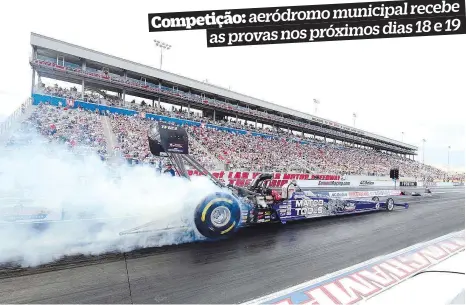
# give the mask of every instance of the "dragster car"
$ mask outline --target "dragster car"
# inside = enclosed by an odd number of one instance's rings
[[[339,215],[360,213],[380,210],[391,211],[396,207],[409,208],[408,203],[396,203],[392,197],[381,201],[377,196],[367,200],[351,200],[325,197],[302,191],[294,180],[282,187],[281,193],[274,191],[267,186],[267,182],[272,178],[272,174],[261,174],[247,187],[238,187],[231,185],[225,185],[212,175],[199,163],[189,155],[188,140],[188,134],[182,127],[161,122],[157,122],[151,128],[148,134],[150,150],[153,155],[169,158],[179,176],[190,179],[184,164],[189,164],[208,177],[222,190],[208,195],[197,205],[193,216],[196,228],[204,237],[213,239],[228,236],[235,233],[237,228],[265,223],[285,223],[298,220]]]

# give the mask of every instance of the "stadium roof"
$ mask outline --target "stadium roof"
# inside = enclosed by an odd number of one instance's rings
[[[418,150],[415,146],[381,136],[322,118],[289,108],[239,93],[207,83],[199,81],[165,71],[152,67],[120,58],[100,52],[34,33],[31,34],[30,42],[32,46],[54,54],[70,55],[76,58],[83,59],[122,71],[126,71],[149,78],[164,80],[168,82],[217,96],[223,97],[228,100],[238,101],[251,107],[255,107],[314,122],[321,122],[323,126],[346,133],[351,132],[355,133],[364,138],[372,138],[384,142],[409,150]]]

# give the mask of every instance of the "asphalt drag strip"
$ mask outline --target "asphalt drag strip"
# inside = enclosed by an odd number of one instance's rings
[[[266,295],[400,249],[456,231],[464,229],[465,201],[463,192],[447,192],[426,197],[396,196],[396,202],[410,202],[410,208],[389,212],[382,211],[357,215],[324,218],[301,222],[244,229],[236,236],[225,241],[199,243],[134,251],[126,255],[116,254],[110,257],[87,259],[73,265],[66,264],[16,272],[0,273],[0,303],[7,303],[153,303],[240,303]]]

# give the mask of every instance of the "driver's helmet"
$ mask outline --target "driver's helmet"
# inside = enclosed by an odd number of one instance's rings
[[[262,194],[269,195],[271,194],[268,194],[269,185],[271,180],[269,179],[266,180],[263,180],[261,184],[260,183],[258,191],[262,193]]]
[[[271,190],[271,194],[275,201],[277,201],[281,200],[281,196],[280,193],[274,190]]]

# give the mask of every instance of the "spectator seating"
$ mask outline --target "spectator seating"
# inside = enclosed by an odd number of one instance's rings
[[[268,138],[253,135],[249,132],[245,134],[238,134],[204,126],[199,127],[185,126],[191,138],[189,152],[209,170],[221,169],[236,170],[321,173],[339,175],[358,175],[385,176],[394,165],[399,167],[401,177],[429,177],[440,180],[446,173],[439,169],[402,157],[373,150],[350,147],[306,138],[309,144],[302,144],[297,141],[302,138],[297,135],[290,135],[281,131],[267,129],[260,132],[273,136]],[[48,106],[40,106],[28,120],[36,126],[41,133],[52,139],[60,139],[69,145],[86,144],[107,155],[105,138],[102,131],[102,125],[97,114],[79,110]],[[147,132],[151,121],[139,116],[134,117],[112,114],[110,116],[111,128],[118,142],[116,149],[120,156],[142,163],[156,163],[160,160],[150,154],[147,142]],[[171,110],[133,103],[128,103],[127,107],[135,110],[191,120],[253,131],[255,126],[247,126],[232,122],[219,121],[215,122],[186,111]],[[56,87],[41,89],[51,95],[73,98],[80,94],[75,89],[68,90]],[[114,98],[111,103],[125,104]],[[51,125],[55,125],[56,133],[51,132]],[[94,102],[101,102],[97,96],[93,96]]]

